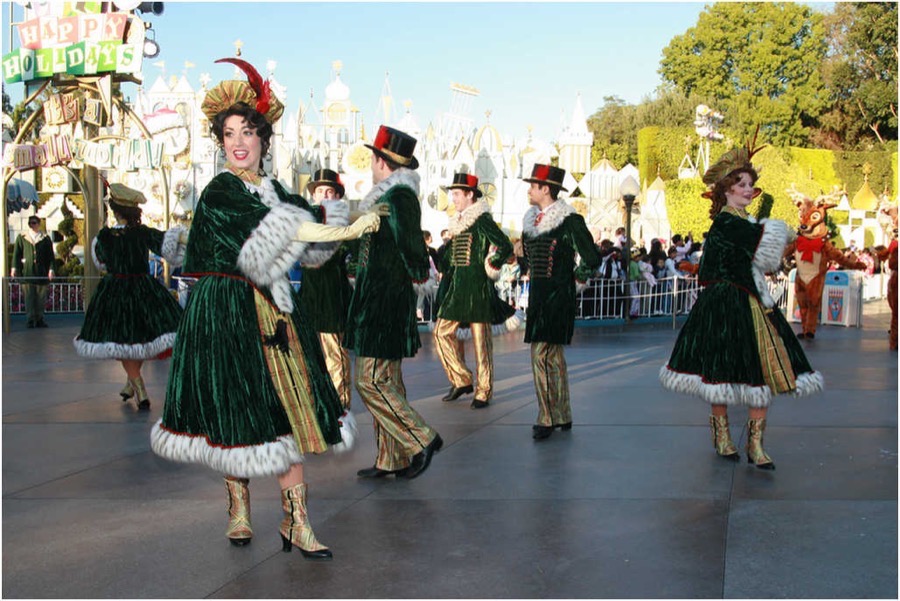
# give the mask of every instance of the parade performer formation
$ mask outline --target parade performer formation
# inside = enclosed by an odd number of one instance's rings
[[[314,211],[302,197],[289,194],[261,169],[273,133],[272,126],[282,114],[283,106],[252,66],[237,59],[221,59],[243,68],[250,82],[224,81],[208,91],[201,107],[226,158],[225,169],[212,179],[201,195],[188,239],[183,274],[196,277],[176,338],[164,412],[151,434],[152,449],[169,460],[202,463],[225,474],[229,519],[227,536],[236,546],[248,543],[252,537],[249,497],[249,477],[278,476],[284,514],[279,530],[285,552],[297,545],[306,559],[331,560],[332,552],[316,540],[307,517],[303,462],[305,453],[320,453],[342,441],[342,407],[326,370],[320,346],[286,274],[295,261],[320,265],[333,254],[337,241],[356,238],[379,227],[379,217],[374,212],[360,217],[349,227],[346,205],[327,203]]]
[[[443,255],[439,267],[442,277],[438,293],[439,308],[434,329],[434,339],[438,355],[451,385],[450,392],[441,400],[451,401],[474,391],[474,399],[470,405],[473,410],[487,407],[492,397],[494,380],[492,324],[503,323],[507,329],[515,329],[521,322],[514,317],[515,309],[498,298],[493,282],[499,278],[501,267],[513,253],[512,244],[494,221],[487,204],[478,188],[478,177],[463,173],[456,173],[448,189],[456,211],[449,224],[450,248]],[[477,377],[473,380],[472,371],[467,368],[464,358],[464,344],[457,335],[462,324],[468,324],[474,345]]]
[[[418,162],[413,154],[417,141],[404,132],[382,125],[371,145],[366,145],[372,152],[373,187],[360,203],[360,210],[366,210],[381,202],[391,208],[378,232],[365,235],[360,242],[357,264],[356,283],[352,296],[343,345],[356,354],[355,376],[357,389],[365,405],[372,414],[378,452],[374,466],[357,471],[360,478],[378,478],[390,475],[414,479],[429,467],[434,453],[440,450],[443,440],[408,403],[401,371],[402,358],[414,356],[421,346],[417,325],[415,282],[420,284],[428,279],[428,257],[420,224],[421,210],[418,196],[419,188]]]
[[[304,269],[300,296],[301,306],[308,316],[312,327],[318,334],[328,371],[343,407],[350,417],[351,391],[351,377],[349,352],[341,346],[341,338],[346,325],[347,313],[352,292],[348,277],[347,257],[358,245],[358,241],[348,241],[341,244],[331,258],[319,267],[310,266]],[[307,188],[315,205],[320,205],[324,202],[343,202],[345,189],[337,173],[329,169],[321,169],[315,173]]]
[[[837,204],[828,202],[828,198],[822,197],[812,200],[797,192],[788,191],[794,198],[799,211],[799,220],[798,237],[785,248],[784,257],[794,256],[796,265],[795,294],[799,307],[801,319],[801,332],[797,334],[798,338],[814,339],[819,321],[826,276],[830,263],[836,263],[848,269],[865,269],[865,264],[857,259],[855,253],[847,257],[829,241],[826,217],[828,209],[835,208]]]
[[[99,270],[107,272],[99,284],[86,311],[83,326],[74,340],[75,351],[82,357],[119,360],[127,376],[127,383],[120,393],[123,402],[135,396],[139,410],[149,410],[151,404],[141,373],[143,361],[168,357],[175,340],[175,333],[182,314],[181,307],[167,289],[149,274],[147,259],[149,250],[161,255],[174,266],[180,265],[184,252],[185,229],[179,226],[164,232],[141,224],[142,211],[140,205],[147,201],[141,192],[118,183],[109,184],[106,201],[117,223],[114,227],[103,227],[92,242],[91,255]]]
[[[531,184],[528,194],[531,206],[524,216],[523,225],[524,254],[519,258],[523,273],[529,275],[530,289],[524,341],[531,344],[531,360],[539,411],[537,422],[533,427],[533,438],[538,441],[548,438],[556,427],[564,431],[571,430],[572,421],[567,370],[563,346],[570,344],[573,333],[576,308],[576,280],[582,289],[602,260],[582,216],[557,195],[567,189],[562,186],[566,171],[549,165],[535,164],[530,178],[522,178]],[[576,252],[580,257],[580,263],[576,265]]]
[[[799,396],[821,391],[824,385],[821,373],[813,371],[795,335],[768,292],[765,274],[778,268],[791,232],[784,222],[770,219],[757,224],[745,210],[761,191],[754,186],[759,176],[750,161],[757,150],[748,145],[728,152],[704,174],[703,180],[711,189],[703,195],[712,200],[710,215],[713,222],[706,239],[699,269],[699,281],[704,287],[677,339],[669,361],[660,371],[661,384],[667,389],[698,396],[711,404],[710,425],[717,454],[730,460],[739,461],[739,455],[730,435],[727,411],[730,405],[749,407],[747,451],[748,461],[762,469],[775,469],[775,464],[762,446],[768,408],[774,394],[789,393]]]

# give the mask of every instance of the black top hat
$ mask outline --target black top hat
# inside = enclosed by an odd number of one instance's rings
[[[364,145],[382,158],[393,162],[399,165],[413,170],[417,168],[419,164],[413,153],[417,142],[415,138],[403,132],[385,125],[381,125],[372,145],[366,144]]]
[[[447,190],[458,189],[471,190],[474,194],[474,198],[480,198],[483,194],[478,188],[478,179],[476,176],[464,173],[454,173],[452,184],[446,187]]]
[[[543,184],[557,187],[561,190],[567,192],[568,190],[562,185],[566,173],[565,170],[554,166],[541,164],[534,164],[531,177],[522,179],[526,182]]]
[[[342,199],[345,193],[345,189],[338,174],[334,171],[329,169],[320,169],[315,172],[311,181],[307,184],[307,189],[310,194],[313,194],[316,188],[321,185],[326,185],[333,188]]]

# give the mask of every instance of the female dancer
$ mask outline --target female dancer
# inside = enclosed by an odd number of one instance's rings
[[[179,241],[185,231],[179,226],[163,232],[141,224],[141,205],[147,200],[141,192],[113,182],[109,187],[107,202],[117,222],[115,226],[101,228],[93,242],[92,256],[99,269],[106,269],[107,275],[101,280],[87,310],[81,331],[74,341],[75,350],[80,356],[120,360],[127,375],[127,382],[120,394],[124,402],[136,395],[139,410],[149,410],[150,402],[141,373],[143,361],[168,357],[175,339],[175,333],[182,311],[174,297],[148,272],[148,251],[161,254],[174,265],[179,265],[185,248]]]
[[[225,81],[208,91],[201,107],[211,123],[212,133],[225,152],[225,167],[202,192],[191,229],[182,273],[197,278],[189,297],[174,349],[165,409],[151,436],[152,449],[170,460],[202,463],[224,474],[229,499],[227,536],[235,546],[251,542],[249,477],[278,476],[285,515],[280,528],[284,552],[297,545],[306,559],[331,560],[332,552],[316,540],[307,518],[303,462],[305,452],[320,453],[342,440],[342,407],[326,370],[321,348],[286,274],[295,261],[319,265],[330,257],[337,245],[313,242],[352,239],[379,228],[378,213],[363,215],[350,227],[333,227],[348,223],[347,205],[326,202],[315,210],[301,197],[287,193],[277,180],[262,172],[263,158],[270,146],[273,125],[284,109],[252,66],[238,59],[221,59],[242,67],[251,81]],[[316,216],[331,225],[315,224]]]
[[[821,373],[813,371],[795,335],[768,292],[764,274],[777,269],[790,232],[785,222],[769,219],[757,224],[745,209],[761,191],[753,186],[759,177],[750,160],[757,150],[749,146],[728,151],[705,175],[703,181],[712,189],[703,195],[712,200],[710,215],[713,223],[705,243],[699,269],[699,280],[704,287],[679,335],[668,363],[661,369],[660,380],[667,389],[699,396],[712,405],[709,421],[717,454],[734,461],[740,458],[729,432],[727,410],[729,406],[742,405],[749,407],[747,460],[761,469],[775,470],[774,462],[762,447],[767,413],[773,394],[790,393],[799,396],[822,390],[823,384]]]

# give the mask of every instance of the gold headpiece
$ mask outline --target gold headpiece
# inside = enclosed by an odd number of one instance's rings
[[[283,114],[284,106],[271,91],[269,82],[264,80],[253,66],[243,60],[234,58],[225,58],[214,61],[218,63],[225,62],[236,65],[248,75],[248,81],[230,80],[223,81],[208,91],[202,103],[201,108],[208,120],[212,121],[218,113],[228,109],[238,102],[246,103],[261,113],[270,124],[274,124]]]
[[[707,170],[702,179],[703,183],[712,188],[717,183],[735,170],[746,167],[753,167],[751,161],[753,156],[765,146],[754,148],[759,130],[758,125],[752,140],[748,140],[745,146],[730,150],[720,157],[718,161]]]

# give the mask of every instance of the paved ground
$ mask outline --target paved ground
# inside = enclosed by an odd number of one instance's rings
[[[4,597],[147,598],[247,597],[368,598],[782,598],[896,598],[898,593],[897,354],[887,351],[887,305],[877,302],[865,306],[865,328],[822,327],[818,339],[806,344],[812,364],[826,374],[827,392],[815,398],[779,400],[772,409],[765,445],[779,468],[770,473],[715,457],[702,402],[662,391],[656,376],[677,336],[670,323],[580,328],[567,352],[576,426],[539,444],[529,434],[536,412],[527,348],[519,334],[507,334],[495,342],[497,394],[490,409],[471,411],[468,396],[451,404],[439,401],[448,387],[428,336],[418,357],[404,362],[405,381],[415,406],[441,434],[446,444],[427,473],[415,481],[358,481],[355,470],[373,464],[374,450],[369,414],[353,399],[363,438],[350,455],[310,457],[307,467],[315,534],[335,551],[335,561],[320,565],[280,551],[278,486],[273,478],[252,481],[254,543],[235,549],[225,541],[225,493],[221,477],[205,468],[162,461],[149,451],[149,431],[162,406],[168,361],[144,370],[155,405],[148,415],[118,400],[124,378],[117,363],[79,359],[70,346],[81,317],[50,317],[51,329],[27,330],[19,317],[3,340],[2,593]],[[745,412],[732,413],[733,432],[743,449]]]

